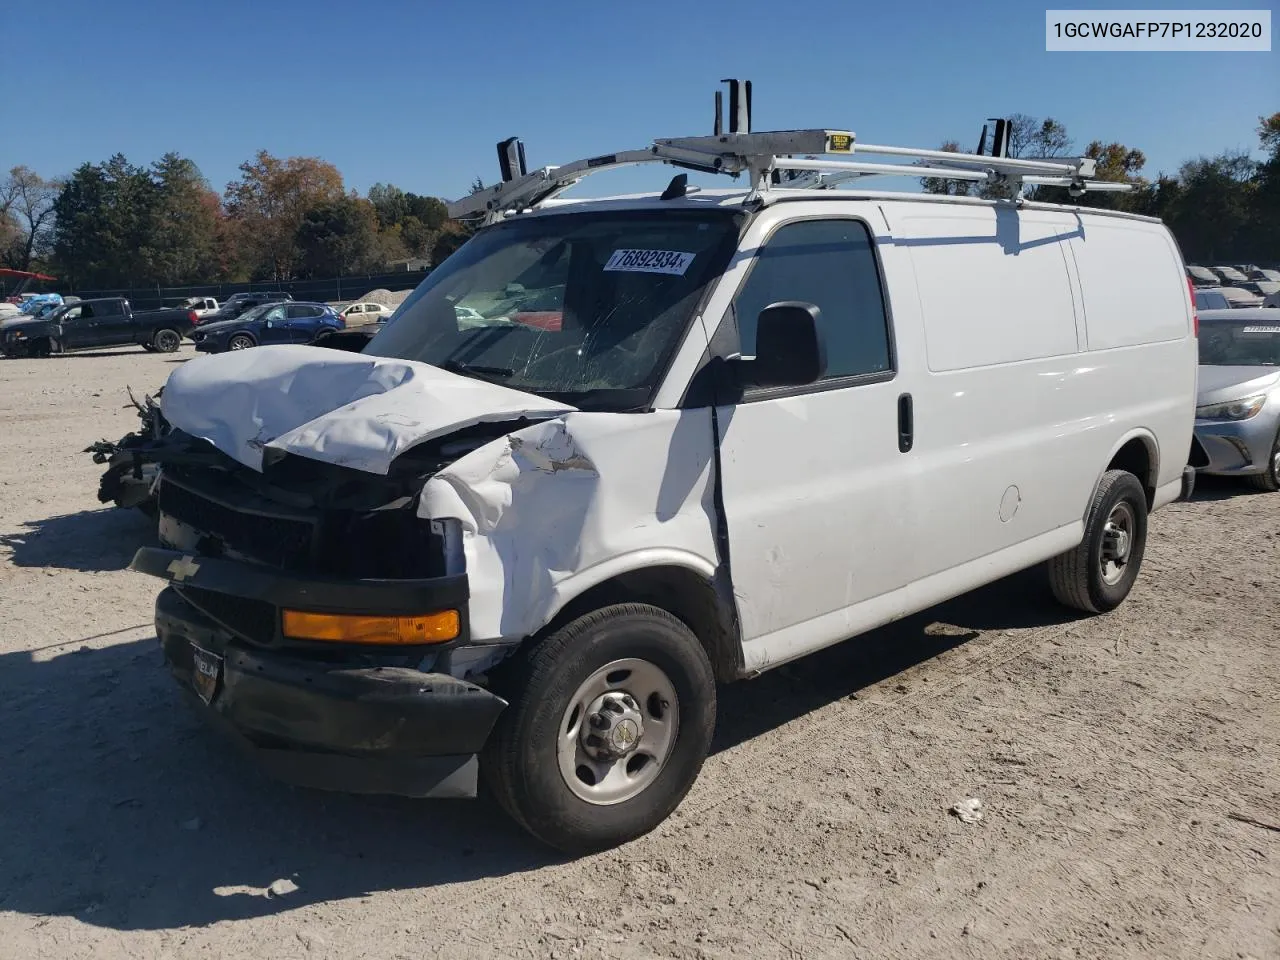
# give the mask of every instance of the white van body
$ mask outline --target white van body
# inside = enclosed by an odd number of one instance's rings
[[[406,449],[470,424],[527,416],[538,421],[468,453],[427,480],[418,515],[460,520],[470,587],[470,641],[498,652],[540,631],[587,591],[639,572],[660,571],[673,598],[689,583],[708,584],[731,608],[733,649],[714,658],[721,677],[753,675],[1073,549],[1081,540],[1091,499],[1102,475],[1117,464],[1137,474],[1153,510],[1178,498],[1192,437],[1197,359],[1193,309],[1180,253],[1159,220],[1035,203],[889,194],[787,190],[753,213],[728,268],[705,297],[646,412],[587,412],[416,362],[287,345],[215,356],[179,368],[164,391],[164,414],[170,422],[258,470],[266,447],[380,474]],[[788,227],[845,235],[859,323],[883,310],[883,355],[867,368],[803,387],[750,392],[737,404],[717,406],[691,400],[695,375],[737,335],[732,308],[759,257]],[[670,201],[647,197],[552,202],[522,217],[557,217],[607,209],[742,206],[745,194],[709,191]],[[911,435],[905,449],[900,434],[907,395]],[[784,298],[807,301],[817,296],[801,284]],[[829,322],[838,322],[839,303],[819,304]]]

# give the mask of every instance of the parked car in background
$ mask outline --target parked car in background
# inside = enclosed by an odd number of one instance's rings
[[[1234,267],[1227,265],[1220,265],[1211,268],[1218,277],[1224,286],[1233,286],[1247,281],[1248,277],[1243,273]]]
[[[375,322],[390,317],[395,308],[380,303],[372,302],[359,302],[348,305],[339,312],[349,326]]]
[[[195,312],[198,318],[202,318],[218,311],[220,306],[217,300],[211,297],[189,297],[177,304],[178,309],[187,309]]]
[[[212,353],[241,350],[264,344],[310,344],[322,341],[325,337],[345,328],[345,322],[332,307],[322,303],[290,302],[266,304],[251,309],[236,319],[201,325],[192,336],[198,351]]]
[[[1258,490],[1280,491],[1280,316],[1265,309],[1207,311],[1200,314],[1198,391],[1195,434],[1210,462],[1199,470],[1203,473],[1244,477]]]
[[[253,308],[271,303],[290,302],[294,299],[291,294],[281,291],[262,291],[256,292],[234,294],[221,304],[220,308],[214,312],[200,317],[198,321],[199,326],[237,318]]]
[[[1258,280],[1251,280],[1242,285],[1240,288],[1265,299],[1265,298],[1273,294],[1280,293],[1280,281]]]
[[[1230,309],[1232,305],[1220,288],[1196,288],[1194,295],[1196,310],[1200,311],[1212,309]]]
[[[1255,281],[1261,281],[1280,282],[1280,270],[1264,268],[1259,268],[1249,272],[1249,279]]]
[[[183,335],[193,327],[196,318],[194,312],[176,309],[134,312],[126,298],[101,298],[65,304],[44,318],[32,317],[25,321],[11,321],[0,328],[0,350],[7,356],[44,356],[76,350],[138,344],[147,350],[169,353],[179,349]]]
[[[1218,286],[1222,283],[1217,274],[1205,267],[1197,265],[1187,264],[1186,269],[1187,275],[1195,286]]]
[[[1263,297],[1245,288],[1236,286],[1224,286],[1217,289],[1228,299],[1229,306],[1236,309],[1262,307],[1264,302]]]

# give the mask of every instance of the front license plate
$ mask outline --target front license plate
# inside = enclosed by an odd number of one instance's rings
[[[216,692],[222,665],[222,658],[203,649],[193,645],[193,667],[192,680],[195,691],[205,704],[210,704]]]

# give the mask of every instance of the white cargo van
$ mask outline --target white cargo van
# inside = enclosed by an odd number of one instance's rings
[[[1085,612],[1108,612],[1128,595],[1144,558],[1148,514],[1180,496],[1192,437],[1197,356],[1194,314],[1181,256],[1158,220],[1043,204],[827,189],[875,164],[805,159],[800,154],[853,154],[853,135],[834,130],[752,135],[741,127],[727,135],[656,143],[648,158],[751,174],[750,190],[692,192],[679,175],[663,194],[571,202],[551,196],[590,170],[637,160],[626,153],[527,174],[508,152],[502,184],[454,207],[492,221],[423,283],[361,354],[286,345],[199,359],[173,373],[162,397],[168,431],[151,453],[158,463],[161,547],[139,550],[133,568],[170,581],[157,602],[157,630],[173,672],[281,778],[318,787],[424,796],[474,796],[481,771],[505,809],[540,839],[569,851],[601,848],[643,834],[665,819],[691,787],[711,743],[718,683],[746,678],[1032,565],[1045,562],[1058,599]],[[938,159],[931,175],[1088,188],[1089,161],[1018,162],[995,153]]]

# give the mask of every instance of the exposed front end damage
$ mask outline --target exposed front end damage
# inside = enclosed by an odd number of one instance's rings
[[[327,358],[262,348],[224,356],[240,366],[216,375],[225,393],[220,399],[203,393],[214,380],[174,375],[165,391],[165,433],[147,444],[147,457],[160,470],[154,484],[161,547],[140,549],[132,568],[168,582],[157,602],[157,632],[175,678],[278,777],[309,786],[421,796],[470,796],[476,789],[476,758],[506,702],[488,688],[488,673],[585,590],[635,568],[678,567],[710,584],[716,575],[711,428],[708,411],[590,414],[421,366],[326,352]],[[456,635],[419,643],[354,643],[291,635],[288,617],[297,612],[340,618],[416,618],[456,611]],[[324,381],[331,399],[339,383],[350,400],[326,412],[317,410]],[[246,404],[224,386],[238,375]]]
[[[150,452],[164,447],[169,426],[161,411],[160,398],[163,391],[157,391],[155,397],[146,394],[140,403],[129,389],[129,398],[140,419],[140,426],[114,443],[104,440],[96,442],[83,451],[92,455],[94,463],[108,465],[100,480],[98,498],[101,503],[113,503],[122,508],[136,507],[149,515],[155,514],[154,490],[159,468]]]

